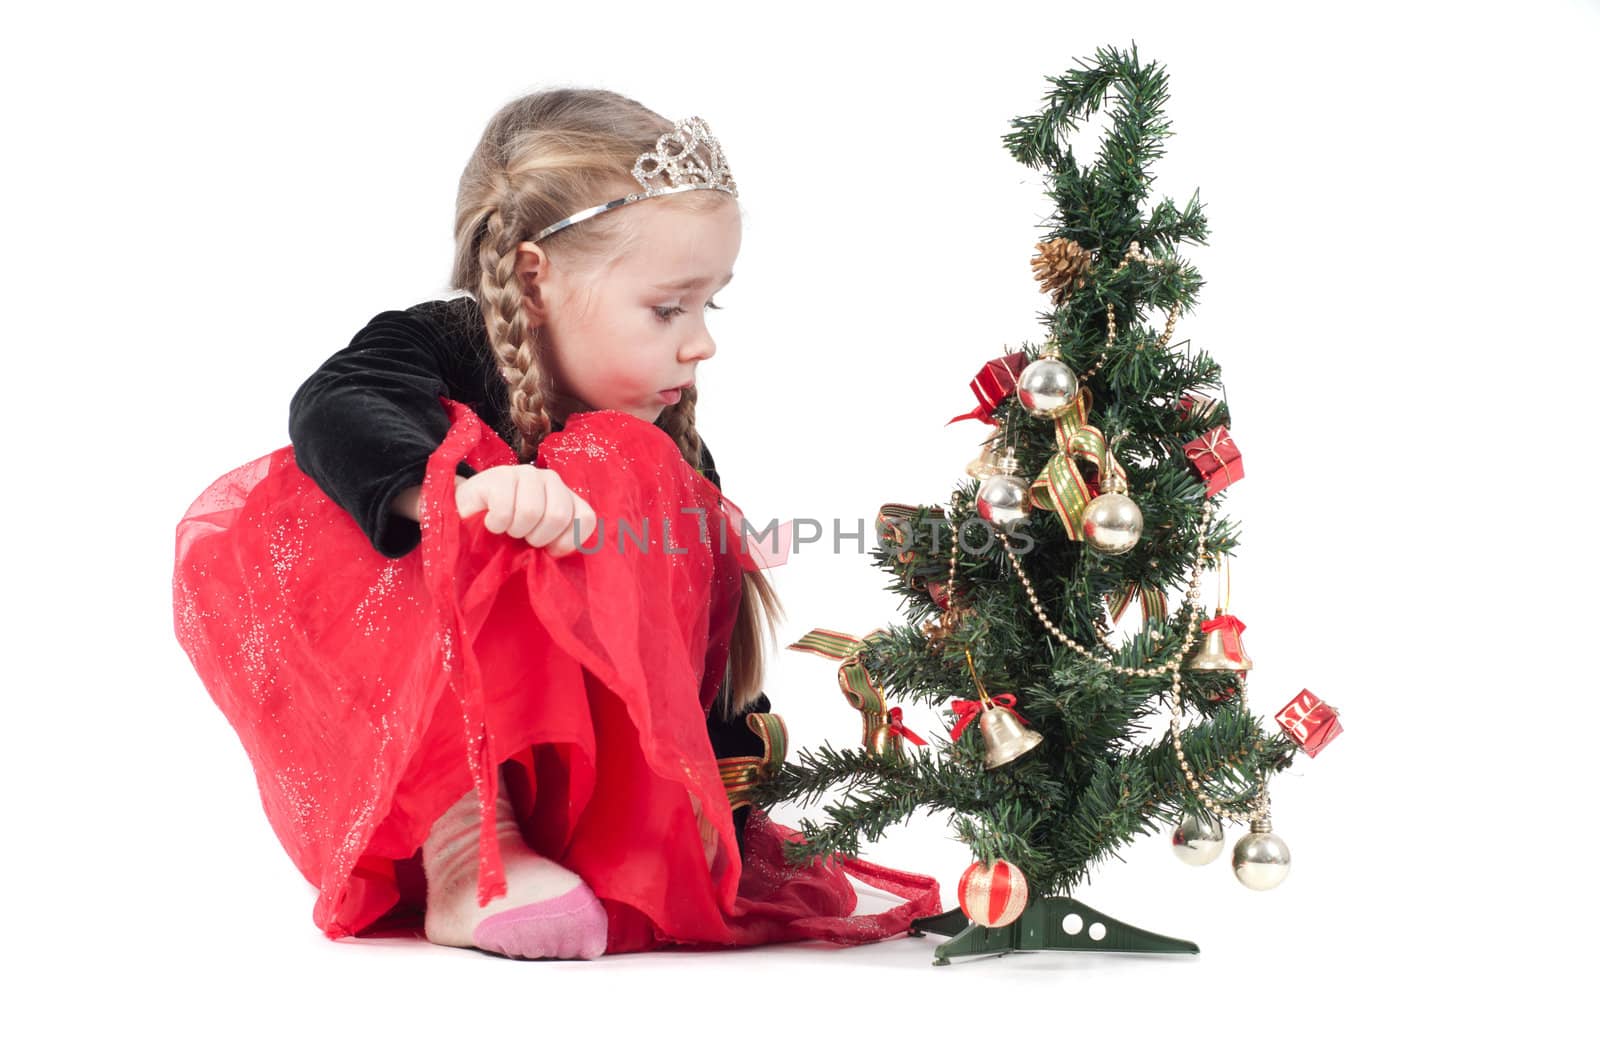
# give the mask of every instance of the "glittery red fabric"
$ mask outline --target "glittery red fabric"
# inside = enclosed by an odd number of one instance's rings
[[[299,469],[288,446],[222,476],[196,500],[177,528],[174,603],[176,636],[250,755],[268,819],[293,862],[319,892],[312,919],[331,939],[359,933],[379,922],[421,925],[416,854],[433,821],[464,792],[476,788],[486,827],[480,838],[480,902],[504,894],[504,873],[491,824],[501,765],[527,843],[581,875],[608,910],[608,952],[749,945],[806,938],[856,944],[904,932],[913,918],[941,911],[936,880],[840,856],[793,868],[783,860],[782,841],[800,837],[756,810],[746,827],[743,861],[704,720],[723,672],[741,588],[740,566],[754,563],[737,543],[742,516],[655,425],[612,410],[577,415],[541,443],[535,463],[553,470],[601,516],[601,535],[563,559],[484,529],[482,516],[456,516],[454,474],[460,460],[479,470],[517,460],[509,447],[465,406],[443,399],[451,414],[450,433],[431,457],[421,496],[422,545],[397,560],[382,557],[345,513]],[[888,912],[858,917],[848,873],[905,901]],[[709,868],[689,796],[697,798],[718,837],[716,864]]]

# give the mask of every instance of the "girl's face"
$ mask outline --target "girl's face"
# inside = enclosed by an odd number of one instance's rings
[[[555,386],[564,407],[558,414],[584,409],[624,411],[653,423],[666,407],[681,398],[680,388],[695,384],[698,364],[716,353],[706,314],[716,307],[711,297],[729,282],[742,237],[737,202],[719,191],[696,191],[681,195],[712,195],[725,201],[709,211],[686,212],[663,201],[630,204],[625,209],[634,240],[629,251],[611,264],[585,274],[562,269],[536,243],[519,244],[517,267],[523,283],[524,309],[530,324],[543,328]]]

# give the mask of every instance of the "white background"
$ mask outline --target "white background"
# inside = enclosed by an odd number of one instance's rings
[[[1327,1058],[1354,1049],[1520,1048],[1572,1055],[1593,957],[1591,797],[1577,782],[1593,770],[1592,507],[1584,471],[1594,450],[1595,3],[1308,5],[1050,3],[642,6],[614,1],[586,13],[549,4],[54,6],[9,14],[4,50],[8,441],[5,796],[6,1038],[32,1059],[145,1045],[174,1058],[518,1055],[670,1046],[749,1058],[1015,1050],[1076,1059],[1107,1048],[1132,1058]],[[1342,708],[1347,733],[1274,786],[1276,828],[1294,850],[1294,872],[1279,890],[1257,895],[1234,882],[1224,860],[1198,871],[1178,864],[1159,832],[1098,870],[1081,899],[1122,919],[1201,944],[1194,959],[1031,953],[930,966],[933,939],[522,964],[418,941],[325,941],[310,921],[313,895],[270,833],[244,753],[172,638],[169,586],[173,527],[193,497],[220,472],[286,443],[287,400],[298,383],[374,314],[445,294],[456,180],[487,118],[513,95],[557,84],[608,86],[673,117],[702,114],[726,146],[748,221],[699,412],[731,497],[753,516],[870,518],[882,502],[946,499],[985,429],[944,422],[972,405],[966,382],[985,360],[1040,334],[1029,256],[1049,208],[1037,175],[1008,157],[1000,137],[1078,57],[1130,41],[1169,70],[1173,129],[1155,191],[1182,204],[1198,187],[1214,236],[1188,252],[1206,279],[1199,308],[1176,331],[1221,361],[1247,476],[1222,498],[1243,529],[1230,605],[1247,624],[1255,709],[1267,717],[1304,686]],[[819,626],[861,634],[899,617],[884,575],[849,543],[842,554],[812,546],[775,574],[788,611],[782,645]],[[767,687],[797,746],[854,742],[859,726],[824,659],[778,650]],[[947,905],[969,856],[930,815],[866,849],[867,859],[939,876]],[[908,705],[908,723],[924,734],[940,726],[932,706]]]

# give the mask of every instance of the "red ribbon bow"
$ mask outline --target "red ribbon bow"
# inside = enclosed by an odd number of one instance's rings
[[[903,736],[919,746],[926,746],[927,742],[902,724],[902,708],[897,706],[889,710],[890,723],[889,728],[890,733]]]
[[[983,707],[982,701],[956,699],[951,708],[958,713],[958,720],[950,732],[952,741],[959,740],[966,727],[979,713]],[[1004,693],[991,696],[989,702],[995,706],[1010,712],[1021,723],[1025,725],[1029,722],[1013,709],[1016,701],[1014,694]]]
[[[1243,665],[1243,655],[1240,634],[1246,627],[1238,618],[1230,614],[1220,614],[1202,622],[1201,627],[1202,634],[1209,634],[1220,629],[1224,654],[1230,662]]]
[[[952,418],[946,425],[965,419],[977,419],[992,426],[996,423],[991,416],[996,408],[1015,391],[1019,373],[1027,363],[1027,352],[1014,352],[988,361],[969,383],[980,404],[972,411]]]
[[[1230,614],[1222,614],[1202,621],[1200,628],[1202,634],[1207,634],[1219,628],[1230,630],[1236,636],[1245,629],[1245,625],[1236,617]]]

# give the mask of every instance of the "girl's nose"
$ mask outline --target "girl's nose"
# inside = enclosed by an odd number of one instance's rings
[[[689,361],[696,361],[708,359],[716,354],[716,344],[707,327],[703,323],[699,329],[685,344],[680,352],[680,360]]]

